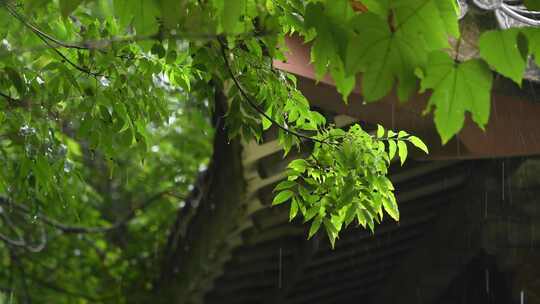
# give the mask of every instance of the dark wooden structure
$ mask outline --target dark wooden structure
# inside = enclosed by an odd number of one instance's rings
[[[292,37],[288,42],[290,51],[287,62],[276,62],[275,67],[298,75],[300,88],[314,106],[322,110],[340,126],[359,121],[368,127],[376,123],[417,134],[426,140],[431,150],[430,156],[413,155],[414,160],[402,167],[396,164],[391,167],[391,178],[395,185],[402,220],[398,223],[386,220],[373,233],[352,226],[343,232],[334,250],[330,249],[328,241],[322,234],[306,241],[307,227],[300,222],[288,222],[288,206],[270,207],[273,186],[283,178],[282,170],[292,156],[284,160],[277,142],[270,137],[264,144],[234,142],[229,144],[217,137],[215,146],[222,154],[215,160],[217,173],[229,172],[209,183],[210,188],[204,197],[184,234],[189,242],[180,244],[172,296],[178,303],[361,303],[384,304],[540,303],[540,161],[534,157],[540,154],[540,102],[534,93],[538,85],[533,78],[520,89],[501,77],[497,78],[492,103],[492,112],[485,133],[467,119],[464,129],[450,142],[442,147],[430,116],[421,115],[429,95],[418,95],[406,104],[399,104],[393,94],[378,103],[363,104],[360,87],[356,88],[347,106],[343,104],[330,79],[326,78],[317,84],[309,59],[309,47]]]

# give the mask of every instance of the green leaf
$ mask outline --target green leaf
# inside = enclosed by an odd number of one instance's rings
[[[377,126],[377,138],[382,138],[384,136],[385,132],[384,128],[379,124]]]
[[[296,217],[299,208],[298,203],[296,199],[292,199],[291,204],[291,206],[289,216],[289,221],[291,221]]]
[[[522,80],[526,66],[526,60],[521,54],[518,44],[518,35],[521,31],[518,29],[509,29],[507,30],[500,30],[484,32],[479,39],[478,43],[481,57],[494,67],[496,71],[511,79],[519,85],[521,85]]]
[[[409,134],[407,132],[403,131],[399,131],[398,134],[398,139],[400,139],[405,137]]]
[[[351,38],[346,51],[345,69],[351,76],[359,72],[363,73],[361,88],[366,102],[375,101],[387,95],[392,88],[396,78],[398,81],[398,88],[400,100],[406,100],[416,88],[416,78],[414,74],[414,69],[426,60],[426,51],[420,41],[414,44],[410,43],[409,39],[398,32],[393,32],[389,26],[387,20],[371,13],[363,13],[355,17],[352,21],[351,27],[357,34]]]
[[[163,22],[166,27],[170,29],[176,28],[176,27],[182,18],[183,14],[183,7],[185,4],[185,0],[159,0],[160,6],[161,15],[163,19]]]
[[[337,228],[332,221],[328,219],[324,219],[323,221],[325,228],[326,231],[330,241],[332,249],[335,247],[335,240],[337,239],[338,235],[338,230]]]
[[[525,35],[527,37],[528,43],[529,54],[533,55],[535,60],[536,64],[540,66],[540,28],[524,28],[526,29],[521,29],[522,31]]]
[[[389,159],[392,160],[394,158],[397,148],[397,146],[395,140],[389,139],[388,142],[389,145],[388,150]]]
[[[272,202],[272,205],[277,205],[281,204],[285,202],[293,196],[295,194],[290,190],[285,190],[283,191],[282,191],[277,194]]]
[[[319,210],[320,210],[318,206],[314,206],[307,210],[307,211],[304,217],[304,222],[306,222],[310,220],[318,214]]]
[[[339,91],[345,101],[355,85],[355,77],[346,73],[343,64],[343,59],[348,37],[349,30],[347,26],[347,22],[354,14],[348,1],[342,0],[325,3],[309,3],[306,8],[304,17],[305,21],[305,26],[307,30],[315,29],[316,36],[311,49],[311,60],[314,65],[317,79],[320,80],[326,73],[329,69]]]
[[[426,74],[421,83],[422,88],[422,92],[428,89],[433,89],[426,111],[430,111],[435,106],[434,118],[436,127],[441,137],[443,143],[445,143],[462,128],[464,121],[464,116],[466,111],[471,112],[473,119],[482,130],[487,123],[489,118],[490,104],[490,97],[492,82],[492,74],[489,68],[482,61],[474,59],[457,65],[451,57],[447,54],[441,51],[436,51],[431,54],[426,70]]]
[[[369,12],[375,13],[376,14],[382,17],[386,17],[388,14],[388,1],[374,0],[358,0],[364,5],[365,5]]]
[[[149,35],[158,33],[158,19],[160,15],[159,11],[154,1],[142,0],[135,1],[129,1],[134,3],[134,15],[133,24],[136,30],[138,35]]]
[[[246,8],[246,0],[227,0],[223,5],[222,23],[223,29],[225,33],[234,33],[239,32],[240,18],[244,12]]]
[[[428,148],[427,147],[423,141],[419,138],[415,136],[410,136],[408,139],[412,144],[423,151],[427,154],[429,154]]]
[[[311,238],[319,229],[321,225],[322,221],[323,218],[319,215],[313,221],[310,228],[308,235],[308,239],[312,239]]]
[[[451,0],[396,0],[391,4],[394,8],[395,27],[397,28],[412,40],[423,39],[426,43],[428,49],[432,50],[449,47],[448,36],[459,37],[458,14],[455,3]],[[421,38],[417,36],[420,34]]]
[[[356,213],[357,213],[357,209],[355,204],[351,204],[348,208],[344,219],[345,225],[347,226],[353,221],[354,221]]]
[[[400,160],[402,166],[405,162],[407,157],[407,147],[404,141],[398,141],[397,143],[398,149],[398,153]]]
[[[524,0],[524,3],[526,7],[530,10],[535,11],[540,11],[540,0]]]
[[[82,0],[59,0],[59,4],[61,12],[63,17],[67,17],[84,1]]]
[[[20,95],[23,95],[25,92],[25,87],[24,82],[18,71],[10,67],[6,67],[4,70],[8,76],[10,81],[15,87]]]
[[[397,204],[393,195],[391,195],[390,198],[383,198],[383,205],[384,209],[395,221],[399,221],[399,212]]]
[[[306,160],[302,159],[297,159],[289,163],[288,167],[300,173],[303,173],[306,169],[308,166],[308,164]]]
[[[273,191],[275,192],[291,188],[296,185],[296,182],[287,180],[284,180],[277,185]]]

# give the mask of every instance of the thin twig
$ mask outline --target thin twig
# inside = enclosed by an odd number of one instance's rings
[[[238,80],[234,74],[228,58],[226,51],[226,47],[224,43],[221,39],[218,39],[220,45],[222,56],[225,62],[225,66],[227,71],[243,98],[247,101],[249,105],[265,118],[269,120],[273,124],[285,132],[295,136],[300,139],[303,139],[323,144],[329,144],[326,142],[318,139],[307,135],[302,134],[283,126],[276,121],[272,118],[251,99]]]
[[[29,251],[35,253],[42,251],[45,247],[47,243],[47,237],[45,229],[41,226],[41,233],[40,242],[36,245],[30,245],[26,239],[17,232],[13,224],[5,214],[6,213],[2,213],[2,218],[7,227],[13,231],[17,235],[17,239],[13,239],[5,235],[0,233],[0,241],[2,241],[8,245],[16,247],[20,247]]]
[[[57,221],[42,214],[35,214],[35,219],[64,233],[69,234],[80,234],[105,233],[117,229],[125,225],[134,218],[137,210],[144,210],[164,195],[169,194],[171,191],[162,191],[151,197],[139,206],[134,208],[122,219],[107,227],[95,227],[73,226],[64,224]],[[31,212],[28,208],[22,205],[14,203],[11,203],[12,206],[20,211],[28,214]],[[5,199],[0,199],[0,203],[7,203]]]
[[[4,98],[9,102],[16,102],[19,101],[15,99],[8,95],[4,93],[0,92],[0,96]]]
[[[149,40],[179,39],[194,40],[212,40],[222,36],[228,37],[247,38],[271,36],[277,34],[270,32],[252,32],[236,34],[228,33],[217,34],[215,33],[194,33],[185,32],[181,33],[169,32],[163,32],[147,35],[135,35],[124,37],[114,37],[103,39],[84,41],[75,41],[73,42],[63,41],[45,32],[35,25],[25,19],[26,18],[14,10],[7,2],[5,5],[11,15],[21,22],[25,26],[37,35],[54,43],[56,46],[47,46],[54,48],[64,48],[82,50],[102,50],[110,46],[114,43],[130,43]],[[33,48],[29,49],[18,50],[21,52],[40,50],[44,48]],[[0,51],[0,57],[2,54]]]
[[[41,40],[51,49],[66,62],[70,65],[76,69],[80,71],[88,74],[95,77],[102,76],[101,74],[95,73],[85,68],[78,65],[66,56],[55,47],[51,44],[50,40],[58,44],[57,40],[40,30],[35,27],[28,22],[20,15],[10,5],[6,3],[5,6],[9,14],[13,17],[20,21],[25,26],[28,28]]]

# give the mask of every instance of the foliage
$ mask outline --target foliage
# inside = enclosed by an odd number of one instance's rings
[[[297,34],[312,44],[311,58],[319,79],[329,74],[346,101],[360,75],[364,101],[374,102],[396,90],[400,100],[406,101],[420,91],[433,91],[427,111],[435,110],[435,124],[444,144],[461,129],[466,111],[471,113],[475,122],[484,129],[489,119],[492,78],[490,67],[520,84],[526,60],[532,54],[538,64],[540,59],[539,28],[484,32],[479,42],[480,58],[461,63],[447,55],[450,37],[460,40],[456,3],[452,0],[309,0],[188,0],[184,1],[164,0],[133,1],[127,0],[0,0],[0,157],[3,165],[0,171],[0,288],[19,302],[127,302],[127,296],[154,289],[160,270],[159,262],[169,230],[179,209],[188,208],[184,199],[196,184],[196,177],[210,159],[213,131],[224,120],[231,137],[261,140],[263,132],[273,126],[286,153],[306,141],[315,147],[308,158],[290,162],[287,180],[278,185],[274,204],[291,202],[291,218],[301,214],[305,221],[312,220],[310,237],[323,225],[333,245],[340,229],[354,220],[373,230],[385,211],[396,220],[400,219],[392,185],[386,176],[390,161],[397,155],[403,164],[407,156],[407,142],[428,153],[421,140],[406,133],[379,128],[377,135],[369,134],[356,125],[344,130],[332,127],[321,114],[314,110],[296,87],[296,77],[273,69],[273,59],[285,59],[285,35]],[[212,120],[215,96],[218,91],[227,94],[227,115]],[[471,94],[470,82],[477,82]],[[354,10],[357,4],[366,9]]]
[[[396,133],[390,130],[386,131],[379,124],[377,135],[372,135],[363,131],[359,125],[355,124],[346,131],[339,129],[324,130],[318,137],[323,143],[315,143],[314,150],[308,159],[296,159],[288,165],[287,179],[276,186],[275,191],[278,191],[273,201],[274,206],[291,199],[290,219],[296,218],[299,210],[306,222],[312,220],[309,237],[313,236],[323,224],[333,247],[340,230],[356,219],[359,225],[374,231],[375,225],[383,219],[383,209],[395,220],[399,221],[399,213],[391,181],[387,178],[388,168],[397,151],[401,164],[405,162],[408,153],[406,141],[428,153],[427,147],[421,140],[402,131]]]

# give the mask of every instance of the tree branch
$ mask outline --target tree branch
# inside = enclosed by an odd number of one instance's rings
[[[27,240],[24,239],[24,237],[17,233],[16,229],[13,224],[5,214],[6,213],[2,212],[2,218],[7,227],[13,231],[17,235],[17,239],[13,239],[5,235],[0,233],[0,240],[10,246],[23,248],[31,252],[36,253],[42,251],[45,247],[47,243],[47,236],[44,228],[41,226],[41,231],[40,242],[36,245],[30,245]]]
[[[302,134],[283,126],[276,121],[267,114],[253,101],[244,89],[234,74],[228,58],[227,56],[225,43],[220,39],[218,39],[223,59],[224,59],[226,69],[229,75],[238,89],[243,98],[247,101],[250,106],[254,109],[261,115],[275,125],[280,129],[287,133],[297,137],[299,139],[303,139],[322,144],[329,144],[322,140],[306,135]]]
[[[120,220],[110,226],[104,227],[90,227],[66,225],[56,220],[39,213],[34,215],[36,219],[49,226],[67,234],[81,234],[104,233],[117,229],[123,226],[133,219],[137,210],[143,210],[150,206],[154,202],[161,198],[162,196],[171,193],[167,190],[158,193],[151,197],[140,205],[134,208]],[[28,214],[31,212],[28,208],[22,205],[11,202],[11,206],[23,213]],[[0,199],[0,204],[6,204],[8,200]]]
[[[58,40],[51,36],[45,33],[25,20],[23,16],[22,16],[13,8],[7,3],[5,3],[5,7],[10,15],[21,22],[24,26],[28,28],[41,40],[51,49],[66,62],[70,65],[76,69],[80,71],[88,74],[95,77],[102,76],[101,74],[95,73],[85,68],[78,65],[68,58],[61,52],[57,48],[52,45],[50,41],[52,41],[60,45]],[[65,47],[76,48],[75,46],[65,44]]]

